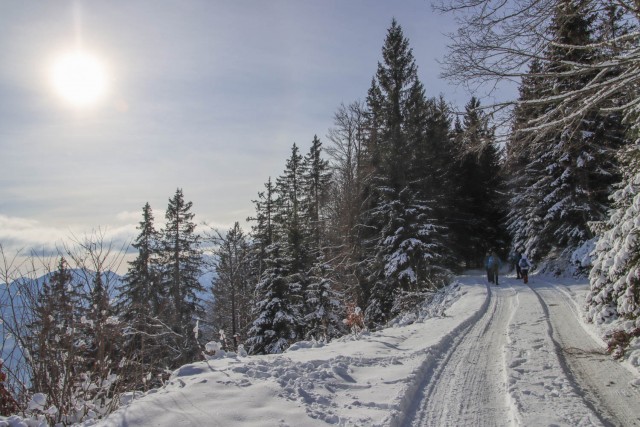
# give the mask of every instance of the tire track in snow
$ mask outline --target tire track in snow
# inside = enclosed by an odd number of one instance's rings
[[[530,287],[537,296],[548,317],[553,341],[556,345],[556,351],[565,369],[577,388],[582,390],[585,401],[599,416],[604,425],[640,426],[640,390],[630,384],[630,373],[620,364],[604,353],[604,348],[595,341],[581,325],[573,303],[564,292],[549,282],[543,281]]]
[[[413,427],[430,426],[465,426],[469,425],[498,426],[511,425],[515,423],[514,417],[506,399],[506,376],[503,351],[506,340],[506,332],[515,303],[515,293],[512,289],[500,287],[487,287],[489,303],[487,309],[479,319],[456,338],[446,352],[442,354],[416,403],[404,425]]]

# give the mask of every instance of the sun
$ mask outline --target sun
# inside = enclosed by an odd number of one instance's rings
[[[105,96],[107,88],[107,75],[103,64],[96,56],[84,51],[77,50],[60,56],[54,61],[51,74],[53,88],[60,97],[73,106],[78,107],[87,107],[96,104]]]

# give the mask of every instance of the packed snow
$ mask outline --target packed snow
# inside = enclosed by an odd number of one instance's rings
[[[254,356],[224,352],[215,342],[208,346],[208,360],[182,366],[161,389],[123,396],[121,408],[103,420],[84,422],[96,426],[327,426],[522,425],[598,426],[603,425],[640,425],[640,374],[636,357],[620,363],[605,354],[605,344],[598,338],[602,332],[583,322],[581,315],[587,282],[532,276],[528,286],[511,276],[502,278],[500,287],[488,285],[480,271],[459,277],[456,282],[413,313],[398,319],[388,328],[373,332],[365,331],[330,342],[299,342],[280,355]],[[0,420],[0,425],[18,425],[19,418]]]

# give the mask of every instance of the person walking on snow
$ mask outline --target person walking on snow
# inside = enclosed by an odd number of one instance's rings
[[[514,254],[514,262],[516,273],[517,279],[521,279],[522,278],[521,273],[521,269],[519,263],[519,262],[522,257],[522,256],[519,250],[516,250]]]
[[[485,262],[485,266],[487,273],[487,278],[490,283],[495,283],[497,287],[499,285],[498,280],[498,273],[501,266],[500,259],[490,250],[487,255]]]
[[[520,261],[518,263],[519,266],[521,271],[521,275],[524,280],[524,283],[527,284],[528,282],[528,272],[531,267],[532,267],[529,261],[526,256],[526,255],[522,254]]]

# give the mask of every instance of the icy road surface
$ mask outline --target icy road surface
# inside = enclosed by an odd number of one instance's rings
[[[640,381],[637,369],[612,360],[604,352],[604,345],[589,325],[584,325],[579,314],[587,286],[586,281],[581,282],[533,277],[529,287],[512,277],[503,277],[499,287],[487,285],[482,273],[477,271],[458,277],[458,282],[419,310],[413,319],[406,318],[383,330],[338,339],[328,344],[313,342],[296,343],[285,354],[247,357],[234,354],[221,354],[210,360],[186,365],[176,371],[164,387],[150,391],[126,404],[105,420],[85,424],[105,426],[208,426],[277,427],[352,426],[385,427],[459,426],[640,426]]]

